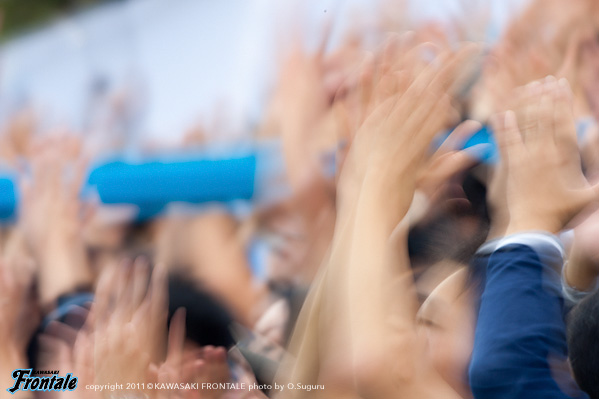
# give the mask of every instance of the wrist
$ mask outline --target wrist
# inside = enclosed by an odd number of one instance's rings
[[[80,287],[91,286],[92,282],[92,275],[89,269],[85,252],[83,246],[78,242],[73,242],[69,247],[63,244],[47,246],[39,260],[39,265],[38,278],[40,301],[43,307],[47,309],[52,308],[56,300],[61,296],[74,291]]]
[[[368,207],[376,212],[380,217],[380,221],[389,231],[393,231],[402,219],[404,219],[410,208],[415,190],[415,186],[413,180],[400,178],[391,183],[384,175],[372,173],[366,177],[363,184],[359,201],[359,207]]]

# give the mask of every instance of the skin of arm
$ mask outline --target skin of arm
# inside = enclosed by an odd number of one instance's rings
[[[578,226],[574,230],[574,240],[570,251],[568,263],[565,264],[564,276],[568,285],[580,291],[591,291],[596,286],[599,275],[599,255],[595,241],[599,228],[599,211],[594,211]]]
[[[378,105],[357,134],[354,145],[359,144],[348,156],[349,171],[358,171],[357,175],[344,176],[345,168],[339,182],[343,193],[339,203],[338,216],[330,257],[300,319],[301,326],[293,340],[297,358],[289,380],[295,382],[294,378],[302,377],[339,387],[345,387],[344,394],[353,397],[387,398],[392,397],[453,397],[457,396],[440,378],[430,365],[424,352],[424,342],[417,336],[415,318],[417,303],[411,272],[407,261],[405,224],[398,227],[409,209],[415,188],[417,175],[434,134],[443,126],[443,113],[448,111],[449,103],[444,95],[452,69],[468,55],[468,49],[453,57],[442,58],[440,71],[431,66],[412,80],[396,82],[402,94],[378,99]],[[391,81],[380,82],[387,90]],[[358,184],[343,184],[344,179]],[[441,115],[437,118],[428,118],[430,114]]]
[[[295,39],[290,52],[283,64],[279,84],[274,97],[278,113],[277,117],[282,141],[282,148],[286,164],[288,180],[294,192],[301,192],[308,186],[314,185],[314,180],[322,179],[321,169],[316,155],[311,147],[317,137],[319,123],[324,115],[328,112],[329,106],[324,80],[325,69],[324,60],[328,35],[325,34],[315,54],[308,54],[304,48],[299,37]]]
[[[72,239],[68,236],[52,238],[41,252],[38,258],[40,263],[39,273],[40,289],[40,301],[45,309],[55,303],[60,296],[71,293],[80,288],[91,287],[92,281],[92,276],[88,268],[88,262],[83,243],[80,238],[76,238]],[[62,273],[56,273],[59,269]]]
[[[77,143],[61,136],[60,140],[53,138],[40,139],[31,153],[36,154],[32,161],[32,175],[23,186],[23,210],[20,221],[26,239],[38,264],[38,273],[40,302],[45,310],[50,310],[60,296],[91,285],[92,280],[81,232],[79,192],[86,168],[81,163],[77,149]]]
[[[337,131],[333,110],[329,103],[327,89],[325,85],[325,51],[329,35],[325,34],[319,47],[314,54],[308,54],[297,37],[289,55],[283,64],[279,83],[274,100],[277,106],[277,116],[286,168],[287,180],[291,188],[292,196],[291,204],[301,217],[306,229],[305,235],[310,247],[309,256],[302,263],[301,279],[307,283],[311,283],[331,241],[334,222],[334,183],[325,177],[320,158],[325,148],[334,148]]]
[[[254,281],[247,259],[243,245],[238,234],[236,221],[229,215],[223,212],[210,212],[193,219],[189,232],[190,238],[191,261],[194,275],[204,282],[208,288],[230,308],[238,321],[251,328],[254,324],[263,310],[268,292],[265,286]]]
[[[587,397],[574,386],[570,373],[554,369],[555,363],[565,359],[566,351],[565,325],[559,287],[559,276],[555,269],[561,262],[561,253],[556,246],[543,247],[545,240],[540,240],[539,250],[526,245],[510,244],[497,250],[491,255],[487,269],[486,287],[482,296],[470,373],[471,388],[476,396],[492,398],[545,397],[550,398]],[[517,93],[516,112],[508,111],[496,131],[502,159],[506,167],[505,196],[509,219],[506,230],[506,236],[528,232],[557,233],[588,205],[597,198],[597,188],[590,185],[581,172],[572,107],[572,94],[566,81],[548,77],[544,81],[531,84]],[[519,383],[512,383],[516,377]]]

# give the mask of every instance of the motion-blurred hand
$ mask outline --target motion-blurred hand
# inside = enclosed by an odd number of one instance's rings
[[[146,261],[140,258],[133,263],[125,261],[117,267],[107,270],[101,278],[96,293],[96,302],[93,310],[95,319],[93,335],[94,347],[95,381],[99,384],[124,384],[132,382],[147,383],[149,366],[151,362],[162,358],[166,340],[167,297],[166,290],[166,271],[158,265],[149,280],[150,269]]]
[[[415,196],[410,211],[410,224],[416,223],[430,210],[440,209],[448,194],[452,179],[458,175],[477,163],[478,159],[476,153],[478,149],[474,147],[465,150],[461,149],[466,141],[481,128],[481,123],[469,120],[460,124],[426,162],[418,177],[417,184],[417,191],[424,195],[419,205],[417,202],[417,196]],[[417,212],[412,213],[413,209]]]
[[[507,170],[506,195],[510,219],[506,234],[529,230],[541,230],[557,233],[567,225],[577,214],[598,197],[598,188],[590,185],[582,172],[576,138],[576,130],[572,108],[572,94],[566,79],[558,81],[550,76],[542,82],[530,85],[519,94],[517,111],[508,111],[504,117],[504,124],[496,135],[502,157],[505,161]],[[521,114],[520,123],[517,116]]]
[[[4,358],[14,360],[20,360],[24,359],[26,348],[33,332],[29,325],[23,317],[23,313],[27,313],[28,297],[31,292],[31,286],[33,274],[32,266],[25,264],[19,265],[18,269],[0,260],[0,321],[0,358]],[[18,277],[17,273],[17,269],[20,274]]]
[[[451,87],[456,83],[457,71],[476,51],[477,46],[467,46],[456,52],[446,52],[427,63],[420,57],[431,53],[427,45],[415,47],[411,55],[399,61],[391,72],[383,76],[376,85],[373,96],[375,107],[357,132],[348,157],[349,164],[344,166],[340,180],[341,185],[344,172],[354,176],[353,181],[361,181],[375,184],[371,189],[361,191],[378,197],[391,212],[400,212],[390,217],[390,221],[397,223],[402,219],[404,211],[409,208],[418,179],[427,164],[429,147],[434,137],[447,125],[451,115]]]
[[[86,162],[81,153],[81,143],[77,138],[66,136],[55,136],[36,140],[31,148],[31,173],[22,177],[22,205],[19,222],[26,241],[37,263],[39,284],[40,300],[47,311],[60,296],[91,285],[91,273],[88,267],[82,239],[80,213],[81,202],[79,198]]]

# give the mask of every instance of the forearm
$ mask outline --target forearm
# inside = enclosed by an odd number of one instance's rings
[[[83,244],[78,236],[71,239],[60,236],[53,236],[40,252],[37,257],[40,265],[38,274],[39,282],[40,300],[43,307],[47,308],[53,305],[60,296],[74,292],[84,287],[91,287],[92,283],[92,275],[88,263]]]
[[[337,216],[334,234],[329,254],[312,285],[296,324],[289,348],[290,353],[294,356],[291,363],[284,368],[279,378],[283,378],[283,383],[303,383],[307,384],[324,383],[328,393],[337,389],[352,392],[353,376],[351,367],[350,341],[348,314],[343,312],[341,304],[347,301],[348,292],[346,274],[344,270],[349,254],[353,229],[353,212],[347,212],[344,217]],[[290,398],[304,397],[300,391],[287,390],[279,397]]]
[[[383,382],[390,382],[385,378],[395,372],[394,378],[402,379],[412,374],[417,367],[419,346],[414,323],[417,307],[417,298],[413,284],[413,278],[407,254],[407,226],[399,226],[400,231],[397,235],[397,220],[402,220],[407,212],[411,201],[409,188],[400,197],[394,197],[388,191],[390,186],[382,184],[382,180],[374,179],[365,181],[356,212],[352,241],[346,272],[349,284],[347,302],[342,305],[350,315],[350,329],[352,336],[352,348],[355,366],[361,373],[372,371],[371,378],[366,377],[366,382],[374,387],[383,389]],[[393,197],[393,204],[384,203]],[[402,353],[401,360],[395,355]],[[384,371],[383,375],[376,371]]]
[[[342,197],[343,206],[339,213],[329,260],[310,296],[294,338],[294,347],[300,349],[292,378],[294,382],[318,370],[318,380],[347,385],[350,390],[357,383],[360,390],[376,389],[389,392],[392,373],[404,377],[416,367],[417,359],[409,354],[418,349],[413,340],[416,297],[405,251],[405,235],[399,234],[394,242],[392,238],[396,226],[396,216],[408,212],[410,191],[404,191],[405,200],[399,201],[400,197],[394,197],[396,206],[389,208],[386,202],[392,200],[382,179],[369,179],[361,184],[360,196]],[[307,350],[315,347],[323,348],[317,356]],[[402,353],[401,360],[389,353]],[[398,369],[397,364],[405,365],[406,369]]]
[[[268,292],[265,286],[254,281],[241,240],[239,239],[236,222],[231,215],[223,212],[209,212],[197,217],[192,221],[188,235],[192,244],[188,261],[192,266],[193,274],[218,298],[231,310],[236,320],[248,327],[252,328],[258,316],[264,309]]]
[[[301,115],[281,119],[281,128],[282,148],[285,161],[288,180],[294,193],[302,192],[306,187],[310,185],[313,179],[321,178],[319,164],[316,154],[309,148],[310,142],[310,129],[314,129],[314,123],[308,123],[308,121],[304,121]]]
[[[337,195],[338,202],[334,233],[329,254],[314,283],[303,307],[290,346],[290,351],[297,357],[286,377],[287,381],[308,383],[325,382],[328,390],[334,387],[352,391],[354,382],[353,351],[347,349],[353,347],[353,335],[349,313],[353,311],[352,293],[349,287],[349,269],[353,242],[356,229],[356,219],[357,207],[363,181],[355,181],[356,185],[350,190],[344,190]]]

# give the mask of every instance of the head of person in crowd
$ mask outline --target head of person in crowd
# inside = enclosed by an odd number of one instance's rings
[[[191,279],[179,274],[173,274],[169,279],[168,285],[169,305],[169,321],[173,317],[178,309],[182,308],[186,310],[185,324],[186,328],[186,347],[190,349],[203,347],[208,345],[212,346],[229,348],[234,345],[234,340],[231,334],[233,319],[226,307],[203,289]]]
[[[581,389],[588,393],[591,399],[595,399],[599,398],[599,380],[597,374],[597,370],[599,370],[599,345],[597,342],[597,334],[599,331],[599,291],[597,291],[582,300],[568,315],[568,353],[571,370],[574,377]]]
[[[421,330],[427,337],[428,348],[427,353],[440,375],[463,397],[471,397],[468,379],[468,368],[473,347],[475,326],[482,281],[482,266],[472,261],[475,252],[487,237],[490,222],[486,202],[486,186],[475,177],[472,169],[465,177],[458,193],[448,199],[443,210],[432,211],[435,215],[423,225],[418,225],[412,229],[408,238],[408,243],[411,247],[412,266],[416,265],[415,278],[416,289],[422,304],[418,312],[417,321]]]

